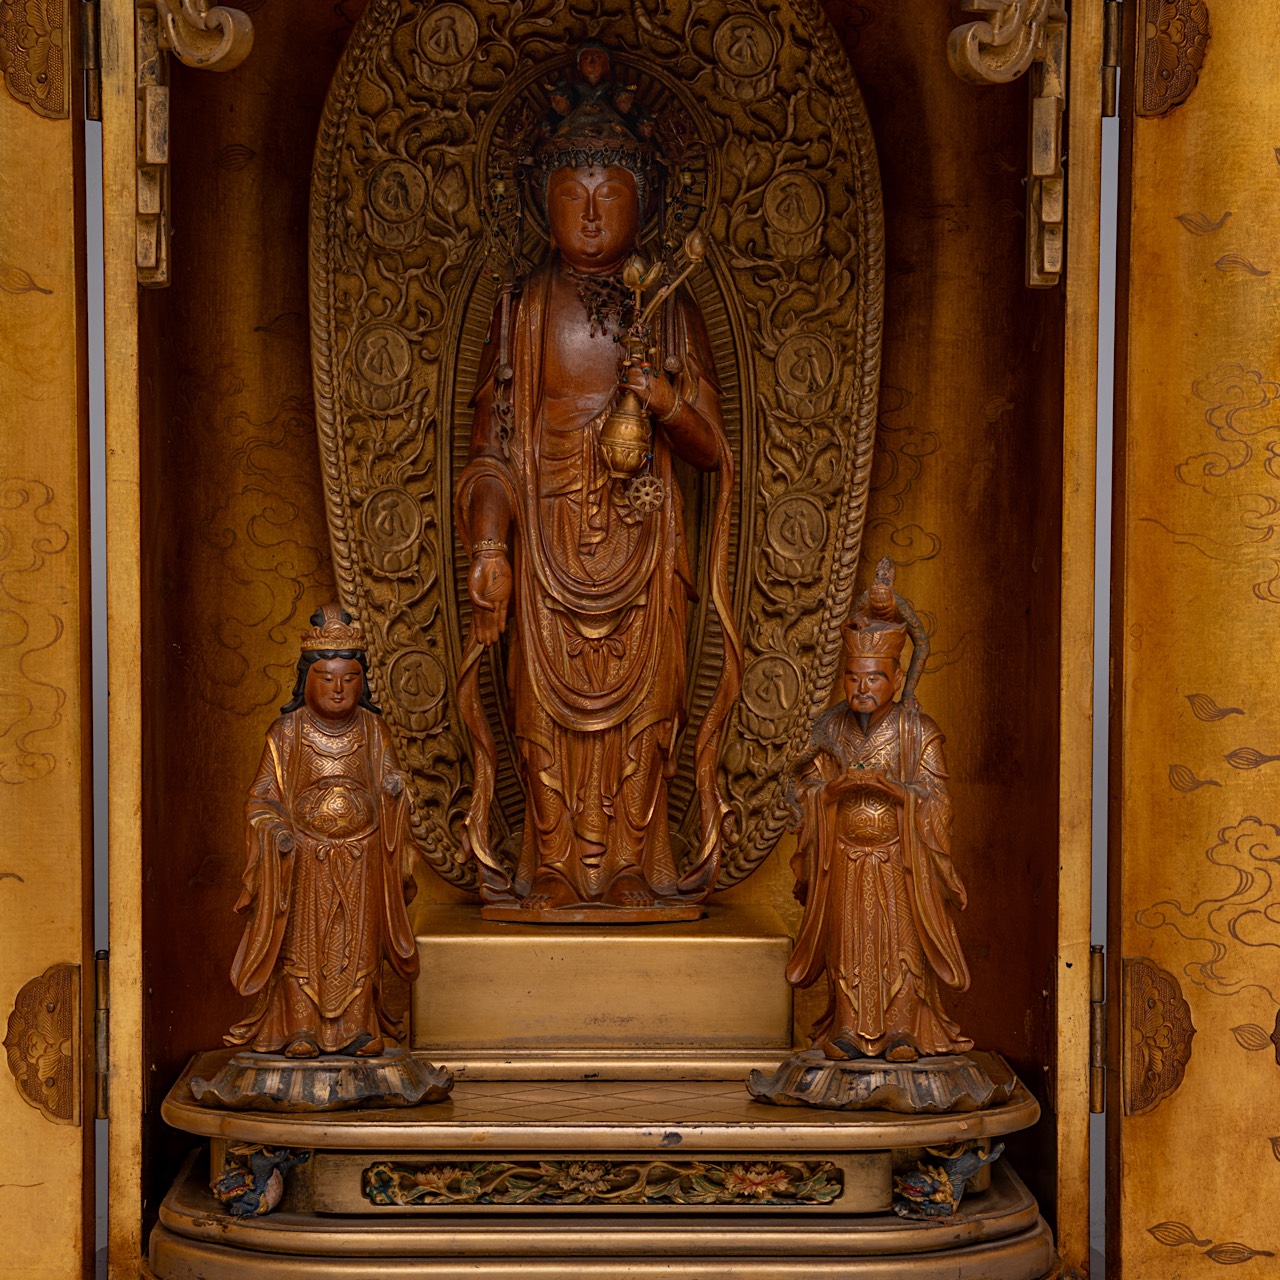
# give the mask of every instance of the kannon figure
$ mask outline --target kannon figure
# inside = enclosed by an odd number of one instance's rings
[[[813,1028],[813,1047],[832,1059],[882,1057],[893,1062],[911,1062],[922,1056],[967,1052],[973,1044],[944,1013],[942,989],[966,990],[970,979],[953,920],[967,898],[951,857],[951,811],[941,730],[909,697],[896,702],[906,680],[900,662],[908,634],[922,630],[909,604],[893,594],[893,565],[882,561],[877,580],[844,630],[844,701],[819,717],[796,772],[793,797],[799,816],[798,847],[793,859],[797,895],[806,908],[786,976],[797,987],[808,987],[825,973],[829,987],[828,1007]]]
[[[227,1034],[227,1043],[301,1059],[340,1053],[372,1058],[385,1052],[385,1037],[401,1038],[402,1029],[386,1014],[379,988],[384,960],[405,981],[418,975],[417,950],[406,907],[416,888],[411,874],[416,851],[409,834],[407,776],[399,769],[389,733],[370,697],[362,630],[340,606],[330,604],[312,615],[312,629],[304,633],[294,694],[268,732],[259,772],[246,801],[247,864],[236,909],[250,914],[230,975],[240,994],[258,997],[250,1015]]]
[[[481,869],[486,915],[533,920],[695,918],[717,875],[726,813],[716,769],[721,732],[740,679],[740,647],[728,608],[727,561],[733,462],[722,425],[717,380],[701,313],[687,293],[669,287],[642,315],[639,297],[656,273],[633,256],[663,182],[652,144],[653,119],[635,109],[634,90],[611,79],[609,51],[590,43],[579,50],[577,78],[557,85],[532,163],[550,234],[549,256],[498,307],[475,393],[470,460],[457,485],[457,521],[468,555],[472,629],[460,676],[459,701],[475,747],[476,782],[465,838]],[[698,731],[694,757],[702,838],[682,874],[672,845],[667,798],[683,729],[690,602],[696,598],[674,460],[717,477],[707,586],[724,640],[725,659],[711,706]],[[496,753],[478,697],[479,657],[507,633],[508,708],[526,802],[517,866],[511,875],[488,842]],[[702,257],[697,236],[685,241],[689,258]]]

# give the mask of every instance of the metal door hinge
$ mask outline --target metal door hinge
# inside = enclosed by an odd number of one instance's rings
[[[1119,69],[1121,65],[1122,24],[1121,0],[1104,0],[1103,52],[1102,59],[1102,117],[1113,117],[1117,114]]]
[[[109,1049],[109,951],[100,950],[95,953],[94,1073],[95,1105],[95,1119],[109,1119],[109,1101],[108,1088],[110,1068]]]
[[[100,12],[98,0],[81,0],[80,8],[81,40],[81,68],[84,74],[84,109],[86,119],[100,121],[102,88],[100,57]]]
[[[1106,1020],[1106,985],[1104,948],[1099,945],[1092,945],[1090,957],[1089,1099],[1090,1114],[1102,1114],[1105,1110]]]

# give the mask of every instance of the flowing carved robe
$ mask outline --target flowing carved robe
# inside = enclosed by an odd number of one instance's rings
[[[481,864],[487,899],[523,898],[538,871],[551,867],[571,883],[582,902],[597,901],[619,877],[636,870],[661,898],[710,888],[718,865],[721,820],[727,810],[715,775],[719,737],[740,677],[739,644],[727,603],[727,543],[733,464],[715,407],[712,419],[719,451],[719,490],[713,526],[711,592],[726,640],[721,682],[699,733],[695,761],[703,820],[703,844],[692,872],[679,881],[671,849],[666,788],[676,766],[676,741],[687,716],[684,699],[689,599],[695,598],[670,447],[661,428],[654,431],[652,472],[664,486],[666,499],[659,511],[640,515],[627,502],[624,482],[611,479],[599,443],[599,430],[615,396],[616,373],[593,395],[566,395],[545,372],[553,268],[546,267],[527,282],[512,319],[511,426],[505,449],[499,436],[493,376],[497,342],[491,341],[476,397],[471,459],[457,486],[460,533],[470,551],[472,488],[481,477],[494,477],[506,492],[515,527],[508,677],[510,713],[526,797],[523,839],[514,883],[489,848],[487,825],[496,754],[479,702],[475,671],[482,650],[473,639],[463,660],[459,699],[476,747],[476,781],[465,839]],[[673,327],[687,385],[698,388],[699,407],[718,401],[714,372],[700,315],[690,302],[678,302]]]
[[[965,892],[950,858],[951,805],[946,789],[943,735],[928,715],[894,704],[866,735],[846,702],[820,717],[794,787],[802,819],[793,866],[798,881],[808,884],[804,917],[786,976],[794,986],[807,987],[826,971],[831,992],[827,1010],[814,1028],[814,1045],[830,1057],[877,1056],[902,1039],[922,1055],[962,1052],[972,1047],[942,1010],[939,986],[965,990],[970,979],[951,914],[965,904]],[[852,788],[833,798],[824,790],[828,781],[859,768],[877,768],[906,786],[905,802],[872,788]]]
[[[282,1050],[299,1037],[310,1037],[322,1052],[339,1052],[384,1033],[399,1034],[381,1006],[378,988],[383,957],[401,977],[411,981],[418,969],[416,945],[405,904],[405,886],[411,875],[412,842],[408,834],[408,780],[398,769],[390,739],[379,716],[361,706],[344,730],[335,733],[305,707],[280,717],[270,728],[258,775],[246,803],[247,864],[237,910],[251,913],[230,973],[238,992],[259,997],[248,1019],[231,1029],[226,1041],[264,1052]],[[293,851],[281,849],[282,835],[293,837]],[[387,788],[392,777],[400,784],[394,797]]]

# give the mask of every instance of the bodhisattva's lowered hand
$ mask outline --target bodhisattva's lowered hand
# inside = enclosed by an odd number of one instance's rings
[[[505,553],[491,548],[475,552],[469,578],[469,592],[474,609],[473,624],[475,637],[484,647],[495,643],[505,628],[513,580],[512,569]]]

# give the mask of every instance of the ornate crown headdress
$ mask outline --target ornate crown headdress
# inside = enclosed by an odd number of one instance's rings
[[[626,168],[635,177],[643,211],[656,184],[657,158],[651,141],[654,125],[652,118],[635,107],[635,88],[613,79],[611,63],[608,75],[561,82],[552,89],[552,109],[543,124],[543,137],[531,160],[544,181],[556,169],[594,166]],[[579,62],[584,52],[597,51],[609,59],[609,51],[598,42],[590,41],[579,47]]]
[[[340,651],[351,650],[364,651],[366,647],[362,629],[359,623],[337,603],[329,603],[316,610],[311,617],[312,628],[303,633],[301,644],[302,651]]]

